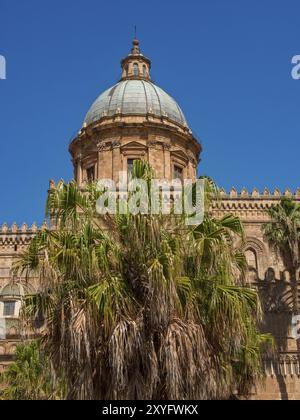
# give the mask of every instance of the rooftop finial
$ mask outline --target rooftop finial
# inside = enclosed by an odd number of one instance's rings
[[[150,80],[150,76],[151,62],[148,58],[143,55],[140,49],[140,43],[136,36],[136,25],[134,28],[135,33],[135,37],[132,42],[133,46],[130,53],[121,61],[122,71],[123,69],[121,81],[122,80],[135,79],[139,79]]]
[[[133,47],[131,51],[132,54],[135,55],[140,55],[139,41],[136,37],[136,34],[135,37],[133,41]]]

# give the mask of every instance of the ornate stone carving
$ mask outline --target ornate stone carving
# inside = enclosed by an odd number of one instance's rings
[[[112,149],[120,148],[121,146],[121,142],[119,140],[115,140],[111,142],[111,145]]]
[[[97,148],[99,152],[111,150],[111,144],[109,144],[111,143],[101,142],[97,144]]]
[[[153,148],[154,148],[158,145],[158,141],[156,140],[149,140],[147,143],[148,147]]]
[[[172,147],[171,144],[167,143],[163,143],[163,147],[165,151],[170,151]]]

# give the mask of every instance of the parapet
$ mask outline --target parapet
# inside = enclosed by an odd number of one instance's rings
[[[0,245],[9,245],[28,244],[34,235],[40,230],[49,228],[46,222],[45,222],[39,227],[36,222],[29,226],[25,223],[19,226],[14,222],[10,227],[6,222],[0,227]]]
[[[220,190],[220,197],[223,199],[261,199],[276,200],[280,199],[284,197],[289,198],[296,200],[300,200],[300,188],[297,189],[295,193],[294,193],[288,188],[282,193],[279,188],[276,188],[272,194],[269,189],[265,188],[263,192],[260,192],[256,187],[250,192],[244,187],[239,193],[235,187],[232,187],[230,191],[226,192],[222,187]]]

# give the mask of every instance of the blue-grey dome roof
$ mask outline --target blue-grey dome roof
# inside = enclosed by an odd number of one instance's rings
[[[94,103],[87,114],[84,123],[88,125],[97,121],[106,116],[113,116],[118,114],[127,115],[143,115],[152,114],[158,117],[167,117],[172,121],[183,126],[188,126],[187,122],[183,113],[176,101],[160,88],[149,81],[145,80],[137,80],[124,80],[120,82],[100,95]]]

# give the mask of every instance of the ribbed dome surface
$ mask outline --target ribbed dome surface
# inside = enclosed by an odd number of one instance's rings
[[[85,124],[88,125],[97,121],[106,116],[113,116],[118,114],[127,115],[143,115],[152,114],[158,117],[167,117],[174,122],[183,126],[188,126],[184,114],[174,99],[160,88],[149,81],[143,80],[125,80],[120,82],[113,87],[109,89],[99,96],[90,109],[85,119]]]

